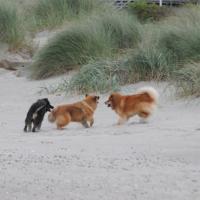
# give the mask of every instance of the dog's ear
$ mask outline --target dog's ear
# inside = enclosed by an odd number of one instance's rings
[[[88,97],[90,95],[86,94],[85,93],[85,97]]]
[[[47,104],[49,104],[49,102],[48,98],[42,98],[44,99],[39,99],[45,102]]]

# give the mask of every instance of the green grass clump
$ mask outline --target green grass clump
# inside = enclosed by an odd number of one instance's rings
[[[120,58],[122,59],[116,61],[110,60],[105,60],[93,61],[88,64],[83,66],[78,73],[73,76],[70,81],[68,86],[68,90],[75,92],[81,93],[92,92],[99,92],[104,93],[110,91],[115,91],[119,90],[120,86],[136,82],[135,78],[136,76],[135,72],[131,66],[129,64],[128,60],[124,58]]]
[[[132,78],[132,82],[138,81],[143,80],[141,81],[154,79],[157,80],[163,80],[168,78],[172,72],[175,65],[173,57],[170,53],[163,48],[159,46],[159,39],[162,34],[160,26],[149,24],[144,29],[142,35],[142,40],[139,44],[137,48],[138,49],[133,50],[133,53],[130,54],[128,61],[130,70],[133,74]]]
[[[182,96],[187,96],[192,95],[198,97],[200,96],[200,67],[199,63],[200,59],[200,6],[192,7],[194,6],[190,7],[180,10],[177,14],[177,16],[172,18],[172,21],[168,21],[169,25],[168,28],[161,38],[160,41],[161,45],[169,52],[173,55],[179,67],[175,72],[172,77],[175,84],[179,90],[178,90]]]
[[[0,41],[3,42],[8,43],[11,49],[18,48],[16,47],[20,46],[24,38],[24,31],[22,25],[21,27],[21,22],[19,16],[18,17],[17,7],[12,3],[0,1]]]
[[[133,55],[129,60],[129,64],[131,67],[131,71],[134,72],[133,81],[137,81],[152,80],[152,79],[157,80],[166,80],[169,76],[173,69],[171,64],[170,61],[170,55],[167,55],[167,53],[163,51],[163,53],[161,50],[154,46],[150,47],[144,48],[140,48],[136,53],[133,53]]]
[[[133,78],[135,80],[164,80],[171,79],[174,71],[176,71],[184,65],[191,61],[200,61],[200,11],[199,7],[190,7],[181,9],[176,14],[176,16],[171,17],[167,19],[161,23],[153,24],[151,23],[143,25],[142,41],[139,43],[138,48],[133,50],[133,53],[129,60],[130,67],[132,72],[135,72]]]
[[[115,62],[107,61],[100,61],[96,62],[92,62],[82,67],[78,73],[74,76],[72,78],[69,83],[69,87],[68,89],[74,92],[82,93],[93,92],[101,92],[114,91],[118,90],[119,86],[120,79],[119,74],[122,73],[122,72],[119,66],[119,63]]]
[[[94,0],[39,0],[37,3],[32,6],[29,17],[33,18],[31,23],[34,23],[36,28],[38,29],[45,28],[51,28],[57,26],[61,24],[66,20],[79,15],[82,13],[90,13],[95,7],[98,1]]]
[[[141,81],[157,80],[158,81],[163,80],[167,80],[174,72],[177,68],[170,65],[171,59],[169,54],[169,57],[154,46],[148,49],[140,47],[140,49],[136,52],[131,53],[127,58],[124,57],[119,60],[121,61],[94,61],[82,67],[78,73],[71,78],[68,89],[79,93],[92,92],[102,92],[102,93],[119,89],[120,86]]]
[[[76,24],[70,27],[65,31],[58,35],[45,47],[37,54],[33,63],[32,68],[32,77],[37,79],[40,78],[46,78],[53,75],[61,73],[68,70],[72,69],[78,65],[87,64],[90,60],[94,60],[103,57],[111,57],[115,53],[121,48],[133,47],[137,42],[140,38],[138,21],[136,19],[129,16],[123,13],[118,13],[114,12],[113,14],[106,13],[100,16],[93,16],[91,19],[81,23]]]
[[[186,27],[185,26],[185,30],[182,29],[176,30],[175,29],[168,32],[163,35],[160,41],[162,46],[170,53],[176,58],[177,62],[187,62],[191,60],[199,60],[200,58],[200,26],[198,27],[189,27],[191,28]]]
[[[124,12],[125,13],[118,13],[115,12],[111,13],[107,13],[99,17],[99,21],[98,23],[102,30],[106,31],[105,32],[110,38],[112,42],[113,47],[118,48],[130,48],[134,47],[137,42],[141,39],[140,32],[140,25],[136,18]]]
[[[74,27],[69,30],[64,32],[57,36],[45,47],[39,52],[37,56],[35,61],[32,66],[33,78],[46,78],[53,75],[60,74],[69,70],[75,68],[79,65],[86,63],[91,59],[99,56],[99,57],[103,56],[108,55],[110,50],[109,43],[99,31],[95,30],[90,27],[86,26],[77,26],[79,27]]]
[[[191,60],[195,60],[196,61],[200,60],[200,8],[198,5],[197,7],[193,7],[185,8],[178,12],[176,17],[172,17],[171,19],[167,20],[163,27],[163,31],[162,35],[159,40],[160,40],[160,45],[164,48],[176,58],[177,62],[186,63]]]
[[[173,79],[175,84],[178,89],[179,94],[182,96],[190,96],[192,95],[196,97],[200,97],[200,64],[198,63],[192,63],[188,64],[181,69],[176,71],[173,76]]]

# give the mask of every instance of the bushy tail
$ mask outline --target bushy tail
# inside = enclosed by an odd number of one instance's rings
[[[159,95],[157,91],[157,90],[152,87],[143,87],[139,89],[138,92],[139,93],[147,93],[150,97],[151,98],[153,99],[154,103],[156,103],[157,105],[158,101]]]
[[[55,114],[55,109],[54,109],[49,113],[48,117],[48,121],[52,123],[55,122],[56,119]]]

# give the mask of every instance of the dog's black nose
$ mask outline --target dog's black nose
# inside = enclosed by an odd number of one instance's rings
[[[111,107],[111,103],[107,101],[106,100],[105,105],[108,105],[106,106]]]

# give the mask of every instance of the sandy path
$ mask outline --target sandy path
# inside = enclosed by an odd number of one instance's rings
[[[114,113],[103,105],[106,96],[103,97],[97,111],[94,127],[90,129],[83,129],[80,125],[72,124],[63,131],[57,131],[54,125],[48,123],[45,119],[40,133],[23,133],[24,119],[28,108],[33,101],[46,95],[41,96],[37,93],[44,84],[52,84],[58,80],[36,81],[29,81],[24,78],[17,78],[11,72],[0,71],[0,194],[0,199],[7,200],[46,200],[126,200],[200,200],[200,130],[199,112],[200,106],[198,100],[190,102],[172,101],[165,93],[163,85],[153,85],[161,92],[161,99],[159,108],[148,124],[139,124],[137,118],[133,119],[128,123],[121,127],[114,126],[117,118]],[[70,102],[81,98],[77,97],[70,98],[65,96],[47,95],[51,102],[55,105],[64,102]],[[134,92],[136,88],[144,83],[124,88],[124,92]]]

